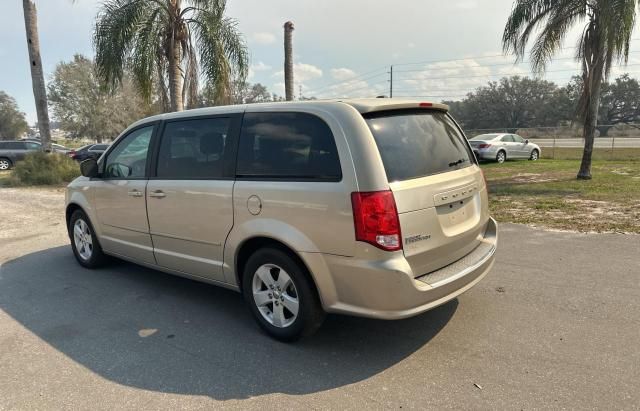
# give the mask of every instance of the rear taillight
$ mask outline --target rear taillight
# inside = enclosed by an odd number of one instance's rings
[[[365,192],[355,192],[351,194],[354,220],[356,240],[366,242],[386,251],[396,251],[402,249],[401,235],[399,219],[394,197],[392,191],[387,191]]]
[[[67,155],[72,158],[76,155],[76,154],[75,150],[72,150],[68,152]]]
[[[477,148],[481,148],[482,149],[491,147],[491,144],[481,144],[477,146],[479,147]]]

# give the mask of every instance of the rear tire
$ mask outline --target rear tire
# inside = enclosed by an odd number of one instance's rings
[[[537,161],[539,158],[539,151],[536,149],[535,149],[531,152],[529,160],[533,161]]]
[[[86,268],[96,268],[104,264],[106,257],[102,250],[92,225],[86,214],[81,210],[75,210],[69,220],[68,231],[73,252],[79,264]]]
[[[507,158],[506,153],[505,151],[501,150],[497,153],[496,157],[496,161],[501,164],[505,162]]]
[[[12,165],[12,163],[10,159],[2,157],[1,159],[0,157],[0,171],[3,171],[11,169]]]
[[[275,248],[264,248],[258,250],[251,255],[245,265],[243,276],[243,295],[258,325],[270,336],[281,341],[290,342],[313,334],[321,325],[326,315],[321,305],[315,286],[311,280],[307,270],[287,253]]]

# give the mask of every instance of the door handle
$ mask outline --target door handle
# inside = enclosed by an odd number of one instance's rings
[[[150,193],[149,194],[150,197],[157,198],[162,198],[166,197],[166,195],[163,191],[159,190],[157,190]]]
[[[144,194],[140,191],[136,189],[133,190],[129,191],[128,190],[128,195],[132,197],[142,197],[143,195]]]

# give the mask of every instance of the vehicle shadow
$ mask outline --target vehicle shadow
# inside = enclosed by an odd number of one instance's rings
[[[118,261],[98,270],[85,270],[75,262],[69,247],[57,247],[24,256],[0,265],[0,308],[48,344],[94,372],[116,383],[148,390],[194,395],[205,395],[218,399],[240,399],[270,393],[305,394],[331,389],[364,380],[393,366],[427,344],[451,319],[457,308],[457,299],[413,319],[389,322],[330,315],[317,335],[295,344],[283,344],[269,338],[258,329],[238,293]]]

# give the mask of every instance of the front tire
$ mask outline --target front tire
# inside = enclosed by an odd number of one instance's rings
[[[496,156],[496,161],[501,164],[505,162],[507,157],[506,156],[506,152],[505,152],[501,150],[501,151],[498,152]]]
[[[531,152],[529,160],[533,161],[537,161],[539,158],[539,151],[536,149],[535,149]]]
[[[12,165],[12,161],[7,158],[0,158],[0,171],[3,171],[11,169]]]
[[[98,241],[97,237],[89,219],[85,213],[81,210],[75,210],[69,221],[68,230],[71,242],[73,252],[79,264],[86,268],[95,268],[100,266],[105,262],[106,258]]]
[[[324,320],[325,314],[315,288],[306,269],[288,254],[278,249],[272,248],[263,248],[255,252],[246,263],[243,274],[243,295],[258,325],[270,336],[281,341],[290,342],[312,334],[318,329]]]

